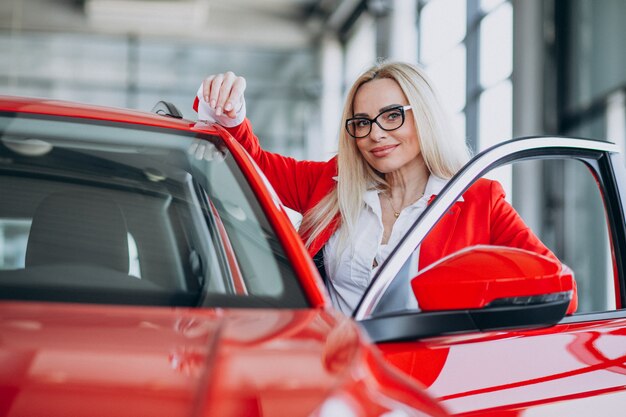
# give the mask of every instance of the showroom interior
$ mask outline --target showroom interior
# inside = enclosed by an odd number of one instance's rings
[[[303,159],[324,160],[334,156],[344,93],[358,74],[379,59],[410,61],[424,67],[432,79],[457,133],[464,136],[475,153],[513,137],[536,135],[565,135],[612,141],[626,150],[626,25],[626,0],[151,0],[5,0],[0,3],[0,94],[58,99],[148,111],[160,100],[173,102],[188,119],[196,118],[191,106],[200,81],[209,74],[231,70],[247,79],[247,113],[266,149]],[[596,248],[606,247],[605,238],[592,224],[583,231],[576,225],[581,211],[603,209],[585,205],[586,190],[577,176],[564,166],[535,164],[514,167],[498,174],[515,206],[532,228],[557,237],[554,241],[569,242],[567,247],[554,248],[576,270],[606,270],[608,288],[610,281],[610,261],[600,252],[591,265],[576,263],[580,235],[597,240]],[[609,308],[612,296],[608,291],[580,301],[585,311]],[[566,202],[574,198],[582,199],[573,211]]]

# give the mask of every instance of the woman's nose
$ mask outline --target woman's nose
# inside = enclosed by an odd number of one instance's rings
[[[380,127],[377,123],[373,123],[371,129],[370,133],[370,137],[373,141],[378,142],[386,137],[387,132]]]

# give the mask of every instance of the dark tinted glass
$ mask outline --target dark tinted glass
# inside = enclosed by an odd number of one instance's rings
[[[307,305],[303,292],[278,240],[242,174],[228,152],[216,137],[197,137],[190,133],[125,125],[100,124],[64,119],[45,119],[29,116],[0,115],[0,282],[0,298],[123,304],[250,307],[303,307]],[[212,160],[197,159],[189,151],[198,143],[209,145],[214,152]]]

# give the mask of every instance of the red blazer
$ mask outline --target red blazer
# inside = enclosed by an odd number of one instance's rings
[[[419,259],[419,269],[422,269],[436,261],[465,247],[482,244],[515,247],[531,251],[551,258],[559,262],[556,256],[543,244],[506,200],[503,188],[497,181],[478,179],[463,195],[463,200],[455,203],[427,236],[421,245]],[[275,189],[283,203],[288,207],[303,214],[313,207],[336,186],[337,162],[336,156],[327,162],[302,161],[265,151],[260,146],[258,138],[254,134],[247,118],[243,123],[235,127],[227,129],[249,153],[259,166]],[[313,242],[308,250],[312,258],[322,248],[340,225],[339,215]],[[577,291],[575,286],[572,300],[566,314],[571,314],[577,309]],[[305,241],[309,236],[301,236]]]

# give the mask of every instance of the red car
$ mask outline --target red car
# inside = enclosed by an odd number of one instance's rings
[[[486,415],[490,416],[623,415],[626,400],[626,260],[624,161],[616,144],[579,139],[531,138],[506,142],[474,158],[436,198],[381,269],[351,318],[333,310],[321,280],[279,201],[246,152],[219,126],[185,120],[164,102],[155,114],[43,100],[3,97],[0,104],[0,416],[379,416]],[[449,215],[465,189],[493,168],[513,163],[516,170],[560,170],[579,179],[584,200],[566,201],[555,213],[566,213],[562,227],[574,222],[582,229],[573,250],[558,240],[558,228],[537,224],[532,227],[568,266],[558,265],[538,255],[503,247],[472,247],[444,259],[413,277],[409,269],[419,244],[440,219]],[[420,307],[406,312],[393,305],[399,291],[411,291]],[[577,299],[579,311],[565,317],[566,311]]]

